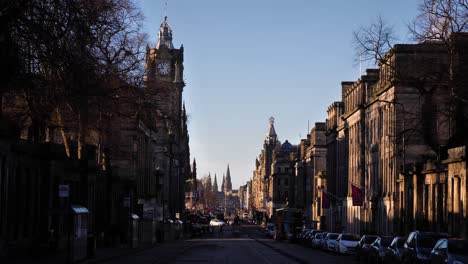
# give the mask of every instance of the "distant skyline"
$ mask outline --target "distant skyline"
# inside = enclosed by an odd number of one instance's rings
[[[361,27],[369,25],[380,15],[394,27],[401,43],[407,42],[409,35],[406,26],[416,15],[419,1],[411,0],[378,1],[366,0],[349,1],[269,0],[242,0],[230,1],[208,0],[167,0],[168,21],[173,30],[173,43],[176,48],[183,44],[185,51],[185,81],[184,98],[189,116],[191,159],[196,158],[199,179],[210,173],[222,178],[229,162],[233,187],[236,189],[252,177],[256,158],[260,153],[268,127],[268,118],[274,115],[276,131],[281,142],[288,140],[294,145],[307,136],[308,120],[312,129],[315,122],[325,122],[327,106],[341,98],[341,81],[356,81],[359,77],[359,67],[353,59],[355,54],[352,44],[352,33]],[[165,14],[163,0],[139,0],[139,4],[146,18],[144,28],[150,37],[150,45],[154,47],[157,37],[157,31]]]

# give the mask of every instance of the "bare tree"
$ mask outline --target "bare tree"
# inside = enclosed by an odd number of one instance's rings
[[[392,26],[387,23],[382,16],[378,16],[375,22],[367,27],[362,27],[357,31],[353,32],[353,42],[356,52],[355,59],[359,61],[369,61],[377,65],[382,63],[386,63],[385,59],[385,55],[390,51],[397,40],[396,35]]]
[[[81,159],[83,146],[88,140],[89,129],[102,127],[102,116],[121,111],[118,105],[124,102],[142,103],[137,97],[138,93],[124,92],[142,86],[144,55],[144,45],[147,36],[141,32],[142,15],[130,0],[100,0],[96,1],[78,0],[55,1],[51,0],[31,0],[29,1],[11,1],[2,7],[1,19],[8,22],[2,29],[7,33],[1,48],[15,55],[10,57],[17,67],[11,76],[2,76],[1,91],[13,91],[13,97],[6,101],[24,108],[25,119],[28,126],[36,128],[39,134],[35,139],[39,141],[47,141],[51,129],[59,129],[67,154],[71,155],[69,140],[77,141],[77,157]]]
[[[453,129],[455,133],[452,142],[454,144],[458,144],[466,142],[466,135],[468,132],[468,78],[465,76],[468,71],[468,61],[462,61],[461,53],[468,48],[468,43],[466,35],[468,32],[468,0],[423,0],[419,7],[419,14],[413,21],[409,28],[414,37],[415,41],[420,43],[429,42],[441,43],[445,47],[448,58],[448,66],[447,70],[448,80],[447,87],[451,97],[449,102],[450,107],[447,107],[446,116],[455,124]]]
[[[380,85],[394,84],[399,83],[413,88],[418,92],[423,103],[421,112],[418,116],[429,115],[436,118],[424,118],[416,123],[421,123],[421,127],[414,129],[407,128],[400,133],[412,133],[416,136],[422,136],[428,145],[436,151],[441,143],[434,134],[437,127],[447,127],[450,135],[449,144],[459,144],[463,137],[468,131],[466,127],[468,122],[464,109],[466,105],[467,81],[463,74],[466,70],[466,64],[459,60],[458,51],[462,50],[459,34],[466,31],[467,23],[467,0],[424,0],[420,6],[420,13],[409,28],[415,40],[437,51],[441,56],[436,62],[429,58],[412,59],[408,60],[397,67],[394,62],[393,52],[400,46],[393,44],[396,40],[393,29],[380,17],[370,26],[361,28],[353,34],[353,41],[356,52],[356,58],[365,61],[371,61],[381,67]],[[442,90],[449,90],[452,97],[444,100],[438,100]],[[439,101],[435,109],[434,105],[435,101]],[[414,66],[408,68],[412,64],[417,66],[417,70]],[[401,66],[407,62],[406,68]],[[407,112],[405,118],[409,117]]]

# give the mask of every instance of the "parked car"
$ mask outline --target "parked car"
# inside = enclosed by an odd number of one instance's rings
[[[322,248],[324,243],[325,238],[328,233],[324,232],[323,233],[319,233],[315,234],[314,238],[312,240],[311,244],[312,248]]]
[[[324,231],[314,229],[310,231],[306,234],[305,239],[305,245],[310,246],[312,245],[312,241],[315,235],[319,233],[321,233]]]
[[[369,249],[370,251],[371,244],[380,236],[374,235],[365,235],[363,236],[362,236],[356,247],[356,256],[358,260],[367,260]]]
[[[443,263],[451,264],[455,264],[468,263],[468,241],[459,239],[444,239],[439,240],[431,252],[431,264],[445,264]]]
[[[338,254],[356,254],[356,247],[359,242],[361,238],[359,235],[350,233],[343,233],[341,234],[340,234],[336,241],[337,241],[336,245],[335,250]]]
[[[212,219],[209,224],[209,225],[213,227],[214,226],[223,226],[227,224],[223,221],[218,219]]]
[[[312,229],[303,229],[298,236],[298,239],[300,243],[305,244],[305,237],[306,233],[307,233]]]
[[[394,238],[393,236],[384,236],[377,238],[371,245],[368,255],[368,263],[384,263],[385,256],[388,250],[388,248],[392,242]]]
[[[385,254],[384,259],[384,263],[388,264],[397,263],[402,263],[402,257],[404,244],[406,240],[406,237],[395,237],[387,248]]]
[[[328,233],[326,237],[325,238],[323,246],[323,250],[328,251],[334,251],[336,246],[337,240],[336,240],[340,234],[336,233]]]
[[[410,233],[404,245],[403,251],[402,262],[405,263],[430,263],[431,251],[439,239],[448,237],[446,236],[448,235],[439,233],[414,231]]]

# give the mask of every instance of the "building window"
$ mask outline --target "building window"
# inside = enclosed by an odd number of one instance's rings
[[[285,186],[288,186],[288,178],[285,178],[284,183],[285,181]]]

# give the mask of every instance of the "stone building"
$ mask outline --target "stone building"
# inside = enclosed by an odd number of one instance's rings
[[[322,191],[327,187],[326,176],[326,160],[327,156],[326,139],[326,124],[322,122],[317,122],[310,132],[309,136],[310,144],[307,150],[306,158],[307,170],[307,188],[305,189],[307,197],[305,211],[306,220],[311,222],[311,227],[319,229],[327,229],[327,224],[325,220],[325,211],[322,207]],[[310,210],[310,214],[306,213]]]
[[[340,117],[343,111],[343,102],[334,102],[327,108],[326,131],[326,157],[327,184],[325,188],[330,202],[330,208],[327,209],[326,216],[327,227],[331,231],[342,230],[341,215],[341,209],[343,194],[341,186],[342,182],[338,181],[338,170],[337,162],[338,158],[337,139],[337,129],[340,122]]]
[[[48,201],[37,208],[23,201],[17,201],[26,205],[26,210],[38,210],[56,215],[41,214],[37,216],[41,225],[50,221],[55,221],[47,226],[52,230],[40,230],[42,238],[63,240],[63,217],[58,214],[65,209],[56,196],[59,185],[69,185],[71,201],[89,211],[88,232],[98,239],[98,245],[113,242],[129,243],[129,226],[131,217],[140,217],[141,223],[140,233],[136,235],[142,242],[155,242],[153,223],[145,226],[146,219],[150,222],[163,219],[160,211],[167,218],[173,218],[185,208],[185,181],[191,176],[187,116],[182,102],[183,80],[183,48],[175,49],[172,44],[172,32],[165,18],[159,30],[158,43],[154,48],[147,47],[145,87],[137,88],[125,83],[119,84],[121,88],[108,103],[115,112],[107,113],[91,105],[88,110],[89,122],[83,134],[86,139],[81,142],[77,127],[67,126],[67,135],[62,131],[68,120],[60,120],[67,113],[59,114],[59,110],[50,112],[50,123],[39,127],[29,122],[16,122],[19,131],[15,140],[20,139],[27,145],[35,145],[27,155],[38,156],[36,149],[46,155],[50,154],[45,163],[33,161],[30,165],[38,167],[38,174],[49,173],[50,178],[41,183],[32,178],[31,184],[35,185],[48,184],[48,187],[33,195],[37,195]],[[4,94],[2,109],[3,115],[14,121],[19,108],[23,111],[30,111],[17,94]],[[4,215],[9,220],[0,222],[0,228],[4,228],[15,220],[12,214],[5,215],[2,210],[2,219]],[[18,179],[9,179],[10,183],[24,181],[22,172],[9,175]],[[22,185],[25,189],[19,193],[28,192],[33,186]],[[17,154],[5,151],[4,156],[10,155],[14,159]],[[48,146],[54,146],[54,151],[48,152]],[[65,124],[58,127],[55,123],[61,121]],[[89,96],[88,101],[93,102],[96,98]],[[55,149],[63,148],[63,154]]]
[[[378,70],[368,69],[365,74],[355,82],[343,82],[342,85],[343,96],[342,94],[344,110],[341,117],[346,136],[347,153],[345,153],[347,158],[346,171],[347,176],[346,197],[343,203],[343,219],[347,231],[355,233],[362,233],[365,228],[364,224],[367,223],[366,218],[365,211],[368,206],[353,206],[352,196],[352,185],[362,189],[368,190],[365,180],[365,171],[366,167],[365,160],[365,139],[366,123],[365,114],[366,92],[367,87],[374,85],[378,80]]]
[[[376,232],[381,234],[406,233],[415,229],[452,232],[446,223],[454,220],[461,228],[460,221],[450,210],[458,212],[465,191],[458,177],[453,177],[451,181],[446,181],[451,174],[463,175],[463,169],[455,173],[450,170],[465,166],[462,148],[456,148],[451,141],[457,133],[446,110],[450,102],[447,92],[447,54],[442,45],[437,43],[420,43],[422,44],[395,45],[378,69],[370,69],[355,82],[342,82],[342,102],[335,102],[328,109],[326,140],[327,155],[326,192],[331,200],[331,205],[326,214],[329,230],[362,233]],[[353,188],[358,188],[363,195],[361,206],[353,205]],[[449,154],[447,159],[447,148],[450,144]]]
[[[270,119],[268,132],[264,141],[263,148],[259,156],[256,160],[255,169],[253,173],[252,185],[253,203],[252,203],[254,211],[256,212],[254,216],[256,218],[262,218],[266,216],[267,210],[267,204],[272,202],[272,197],[269,193],[269,184],[271,172],[273,155],[274,151],[280,148],[280,143],[278,140],[276,132],[274,126],[274,118],[271,117]]]
[[[267,195],[272,198],[267,203],[267,213],[268,217],[272,217],[277,209],[285,207],[295,207],[294,191],[295,187],[293,166],[295,159],[295,155],[297,150],[297,146],[294,146],[286,140],[279,149],[275,150],[273,154],[271,168],[271,173],[268,177],[267,188],[268,190]]]

